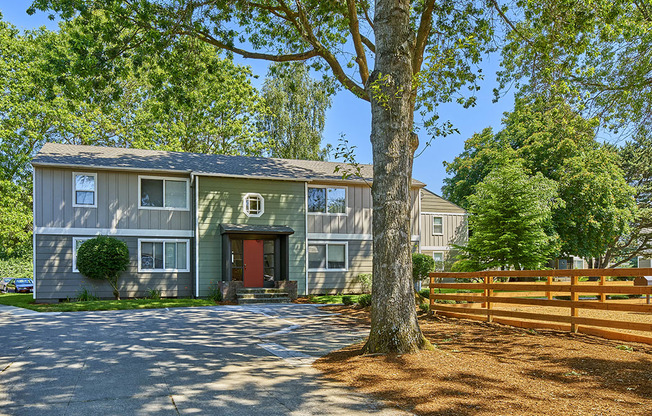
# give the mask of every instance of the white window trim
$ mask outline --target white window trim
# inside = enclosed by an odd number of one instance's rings
[[[306,210],[309,215],[318,215],[341,216],[348,216],[348,187],[342,186],[318,185],[308,185],[306,192]],[[319,188],[323,189],[327,188],[336,189],[345,189],[345,213],[328,213],[328,191],[326,191],[326,212],[310,212],[308,208],[308,199],[309,201],[308,193],[311,188]]]
[[[432,235],[435,236],[443,236],[444,234],[444,220],[443,222],[444,217],[442,216],[437,216],[439,215],[435,216],[432,216]],[[441,218],[441,224],[442,232],[440,233],[435,232],[435,218]]]
[[[189,179],[186,178],[176,177],[150,176],[138,175],[138,208],[145,210],[153,210],[176,211],[190,211],[190,192]],[[186,208],[168,207],[158,207],[142,206],[142,179],[163,180],[163,205],[165,205],[165,193],[166,181],[184,181],[186,184]]]
[[[97,181],[97,173],[79,172],[73,172],[72,177],[72,203],[73,207],[86,208],[97,208],[98,194],[97,190],[98,186]],[[94,176],[94,187],[93,191],[94,195],[94,205],[81,204],[77,204],[76,199],[76,176],[79,175]]]
[[[190,240],[186,239],[154,239],[149,238],[145,239],[138,239],[138,273],[169,273],[190,272]],[[141,246],[143,242],[162,243],[165,245],[166,242],[170,243],[173,242],[182,242],[186,243],[186,269],[142,269],[141,264]],[[165,267],[165,248],[164,246],[163,261]]]
[[[306,248],[310,245],[325,245],[325,260],[326,268],[309,268],[308,271],[311,272],[337,272],[348,271],[349,267],[348,250],[348,241],[309,241]],[[339,269],[328,269],[328,245],[345,245],[345,268]]]
[[[442,251],[433,251],[432,253],[432,257],[435,262],[435,267],[437,261],[435,258],[435,254],[441,254],[441,259],[442,257],[441,263],[442,261],[442,267],[444,262],[445,256],[446,253]],[[441,270],[437,270],[436,268],[436,271],[443,271],[443,269]]]
[[[245,193],[242,199],[242,205],[244,213],[249,217],[261,217],[264,213],[264,198],[261,194],[257,193]],[[247,205],[247,200],[251,197],[255,197],[259,199],[259,213],[253,214],[249,212]]]
[[[93,238],[95,237],[73,237],[72,240],[72,272],[75,273],[79,273],[79,271],[76,266],[77,251],[76,246],[77,241],[81,240],[85,241]]]

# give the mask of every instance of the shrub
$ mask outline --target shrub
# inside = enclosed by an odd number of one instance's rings
[[[147,291],[147,296],[146,296],[148,299],[157,300],[161,299],[161,290],[159,289],[153,289],[149,288]]]
[[[428,277],[428,273],[434,270],[435,266],[434,258],[425,254],[417,253],[413,253],[412,256],[413,280],[416,282]]]
[[[223,299],[223,295],[219,286],[217,282],[213,283],[214,282],[211,282],[208,289],[208,299],[212,300],[215,302],[221,302]]]
[[[430,309],[430,307],[428,303],[421,303],[419,306],[420,310],[427,313]]]
[[[77,254],[77,268],[81,274],[90,279],[107,280],[113,289],[113,294],[117,300],[120,300],[120,294],[118,288],[118,279],[121,273],[126,270],[129,264],[129,253],[127,245],[123,241],[107,236],[100,236],[87,240],[79,247]]]
[[[360,296],[359,295],[358,302],[359,306],[362,307],[367,307],[371,306],[371,295],[369,294],[365,294]]]
[[[83,287],[77,294],[76,300],[80,302],[92,301],[96,301],[100,299],[96,296],[87,289],[87,288]]]
[[[425,298],[429,298],[430,296],[430,289],[426,288],[425,289],[421,289],[418,293],[420,293],[418,294]]]
[[[372,274],[368,273],[364,274],[358,274],[357,278],[360,283],[362,287],[363,293],[371,293],[372,285]]]
[[[354,302],[352,296],[346,295],[342,297],[342,303],[345,305],[352,305]]]

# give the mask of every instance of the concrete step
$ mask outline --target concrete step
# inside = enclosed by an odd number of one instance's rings
[[[238,299],[245,299],[266,298],[272,298],[287,297],[289,296],[287,292],[284,292],[280,293],[237,293],[236,295]]]
[[[287,291],[283,290],[284,289],[272,288],[241,288],[236,291],[237,294],[265,294],[280,293],[287,294]]]
[[[238,304],[242,305],[249,304],[259,304],[282,303],[291,303],[291,299],[288,297],[261,298],[260,298],[256,298],[246,299],[238,298]]]

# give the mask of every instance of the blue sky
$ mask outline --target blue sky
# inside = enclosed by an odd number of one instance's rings
[[[493,95],[492,89],[496,86],[495,73],[499,64],[499,56],[492,56],[483,63],[483,72],[487,78],[481,83],[481,90],[477,94],[477,106],[465,110],[459,105],[445,105],[440,112],[440,120],[450,119],[461,133],[442,138],[436,138],[428,149],[415,159],[413,173],[414,177],[426,183],[428,188],[436,193],[440,193],[443,179],[447,176],[442,161],[452,161],[463,149],[464,140],[489,125],[498,130],[504,111],[510,111],[513,105],[511,94],[496,103],[492,103]],[[328,113],[324,136],[324,142],[337,145],[339,136],[345,135],[350,144],[356,146],[356,157],[359,163],[372,163],[372,156],[370,140],[371,120],[369,103],[355,97],[348,91],[342,90],[334,97],[332,106]],[[45,25],[48,29],[57,30],[57,23],[49,20],[47,13],[40,12],[30,17],[25,11],[31,5],[31,0],[6,0],[6,4],[0,4],[0,10],[4,19],[22,30],[30,29]],[[239,59],[238,63],[251,66],[254,73],[260,76],[254,85],[259,86],[267,71],[267,62]],[[420,131],[420,140],[422,145],[429,140],[424,131]]]

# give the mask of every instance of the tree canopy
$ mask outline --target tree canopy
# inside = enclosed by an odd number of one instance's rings
[[[331,146],[321,148],[322,136],[326,119],[326,112],[331,106],[330,94],[332,87],[327,79],[321,82],[314,81],[310,76],[306,65],[298,62],[280,64],[272,64],[262,87],[261,94],[268,111],[262,118],[262,127],[269,149],[267,153],[272,157],[295,159],[318,160],[326,160]]]
[[[473,271],[493,268],[536,269],[544,266],[548,259],[559,250],[559,238],[552,226],[552,210],[562,204],[558,197],[557,183],[544,177],[540,172],[529,177],[520,160],[513,160],[495,168],[475,187],[475,192],[469,196],[469,225],[472,233],[466,246],[456,246],[461,252],[461,259],[452,266],[457,271]]]

